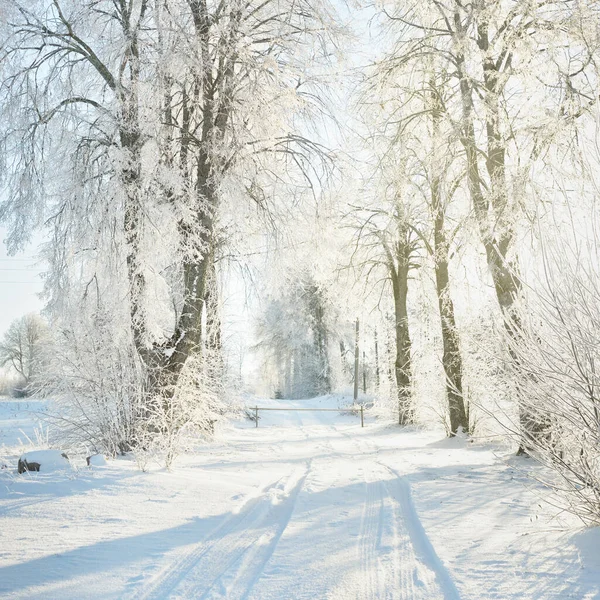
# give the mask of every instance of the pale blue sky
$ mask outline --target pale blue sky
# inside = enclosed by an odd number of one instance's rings
[[[43,283],[39,275],[42,270],[35,257],[36,247],[31,245],[26,252],[13,256],[8,256],[4,240],[7,236],[6,230],[0,227],[0,271],[0,335],[1,337],[13,320],[29,312],[39,312],[42,307],[42,303],[37,294],[42,291]]]

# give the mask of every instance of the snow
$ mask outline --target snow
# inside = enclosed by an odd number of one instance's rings
[[[44,599],[117,598],[129,599],[210,598],[269,600],[296,599],[503,599],[591,599],[600,597],[599,529],[577,530],[571,521],[559,521],[540,499],[544,491],[526,475],[537,468],[532,461],[511,456],[501,449],[460,440],[444,441],[442,433],[397,427],[368,418],[361,429],[359,416],[346,413],[294,411],[261,412],[258,429],[250,419],[236,423],[196,454],[182,457],[171,473],[159,468],[143,473],[130,458],[111,460],[104,468],[22,476],[0,469],[0,598]],[[299,401],[249,399],[248,406],[296,407],[337,407],[341,399],[335,396]],[[0,453],[13,466],[17,448],[5,446]]]
[[[96,454],[98,455],[93,455],[89,457],[88,463],[90,467],[102,467],[107,465],[107,463],[106,458],[102,455]]]
[[[36,463],[40,465],[39,472],[48,472],[63,469],[70,469],[70,463],[64,454],[60,450],[47,449],[27,452],[20,456],[20,460],[28,463],[29,464]]]
[[[46,403],[38,400],[20,399],[13,399],[0,396],[0,449],[4,446],[14,446],[22,444],[30,443],[37,440],[41,432],[40,421],[40,417],[44,412],[46,407]]]

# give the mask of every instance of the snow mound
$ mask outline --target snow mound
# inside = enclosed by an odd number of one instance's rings
[[[41,450],[24,453],[20,458],[19,461],[20,472],[22,472],[21,465],[25,466],[24,470],[32,471],[49,472],[71,468],[70,462],[66,456],[58,450]]]
[[[87,457],[87,462],[88,466],[93,467],[99,467],[106,466],[107,464],[106,458],[102,455],[100,454],[96,454],[98,455],[94,455]]]
[[[573,537],[573,540],[579,551],[579,559],[581,563],[581,568],[584,568],[592,570],[600,570],[600,557],[597,550],[600,545],[600,527],[596,527],[579,532]]]
[[[461,450],[465,448],[469,445],[469,439],[457,436],[453,436],[455,437],[446,438],[427,444],[428,448],[445,449],[450,449]]]

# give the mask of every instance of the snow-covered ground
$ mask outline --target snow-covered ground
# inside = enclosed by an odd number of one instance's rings
[[[534,465],[491,448],[442,439],[441,433],[402,430],[367,418],[364,430],[357,415],[298,411],[261,413],[260,426],[244,420],[221,434],[221,439],[204,447],[200,454],[180,459],[172,473],[161,470],[141,473],[133,460],[121,459],[90,469],[81,464],[75,471],[15,474],[19,440],[34,430],[26,404],[0,400],[0,462],[10,462],[11,469],[0,470],[0,597],[30,599],[118,599],[209,598],[278,600],[299,599],[533,599],[600,598],[600,536],[598,530],[575,531],[548,517],[550,510],[540,502],[541,489],[524,476]],[[338,397],[298,401],[260,400],[260,405],[310,408],[337,406]]]
[[[46,409],[46,401],[27,399],[13,399],[0,396],[0,457],[2,457],[2,448],[15,450],[22,446],[27,447],[38,442],[44,435],[44,428],[41,420]]]

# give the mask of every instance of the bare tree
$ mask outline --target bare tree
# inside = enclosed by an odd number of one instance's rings
[[[385,66],[390,77],[402,70],[423,74],[434,63],[447,74],[445,85],[450,92],[439,107],[453,127],[464,151],[464,170],[473,211],[497,300],[510,336],[520,336],[521,325],[517,307],[522,288],[516,234],[523,225],[523,208],[527,208],[528,196],[534,197],[531,173],[540,157],[556,137],[556,132],[581,112],[582,99],[578,93],[555,94],[550,90],[589,89],[588,72],[590,53],[573,32],[572,23],[579,8],[564,2],[526,2],[506,3],[495,0],[482,0],[474,3],[415,2],[403,5],[384,15],[394,39],[394,48]],[[547,422],[537,413],[531,416],[523,405],[521,409],[522,439],[519,452],[526,451],[530,436],[543,435]],[[572,46],[572,51],[562,54],[559,49],[563,43]],[[544,72],[543,77],[534,78],[527,76],[536,69]],[[556,115],[549,127],[548,114]]]
[[[2,139],[8,158],[7,196],[0,210],[0,218],[12,222],[11,244],[14,249],[39,222],[53,227],[53,240],[46,250],[52,269],[47,283],[53,309],[58,315],[73,309],[73,296],[114,321],[115,331],[125,326],[132,335],[122,343],[132,344],[147,375],[141,378],[150,407],[169,402],[178,391],[179,378],[188,359],[202,355],[202,328],[218,244],[219,221],[223,208],[248,199],[267,212],[271,198],[289,183],[311,190],[318,168],[314,156],[325,157],[325,149],[302,134],[297,122],[325,112],[324,90],[306,66],[321,63],[334,28],[328,27],[328,7],[314,2],[173,0],[153,3],[146,0],[100,1],[55,0],[36,3],[2,0],[13,15],[3,47],[4,80],[1,88],[3,108],[8,116]],[[105,295],[107,288],[128,299],[127,313]]]
[[[0,344],[0,366],[10,366],[21,378],[20,392],[25,394],[29,393],[41,376],[44,347],[47,340],[47,326],[39,315],[31,313],[13,321],[6,332]]]

